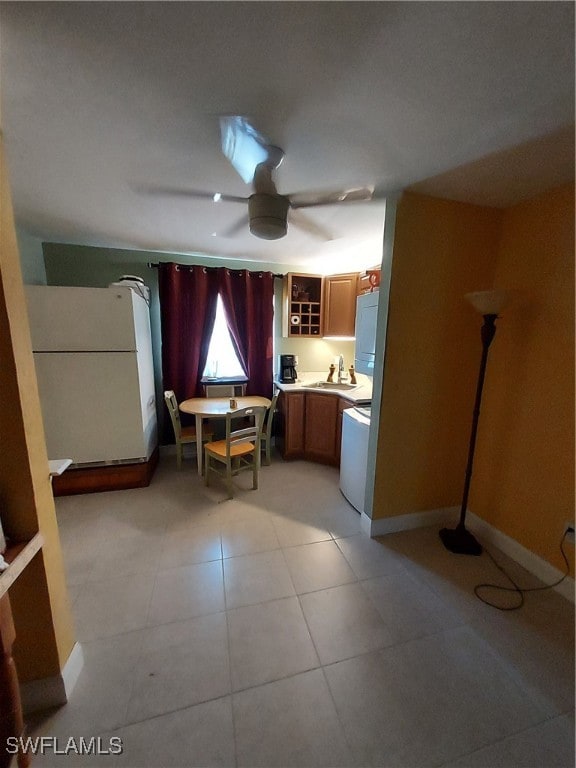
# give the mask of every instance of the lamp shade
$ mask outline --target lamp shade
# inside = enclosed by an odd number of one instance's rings
[[[480,314],[485,315],[497,315],[508,301],[508,292],[501,290],[494,290],[490,291],[479,291],[466,294],[465,297]]]

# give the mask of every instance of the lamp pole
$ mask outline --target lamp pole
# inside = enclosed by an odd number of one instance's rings
[[[455,529],[444,528],[438,533],[446,549],[458,554],[477,555],[482,554],[482,546],[472,534],[465,528],[465,523],[469,492],[472,474],[478,424],[483,388],[489,348],[496,332],[495,322],[498,316],[497,311],[482,311],[489,299],[497,300],[499,307],[503,302],[501,292],[485,292],[476,294],[471,294],[467,297],[483,314],[484,323],[481,329],[482,353],[477,385],[464,486],[459,521]]]

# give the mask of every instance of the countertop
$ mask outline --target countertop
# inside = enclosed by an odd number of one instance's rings
[[[319,388],[307,386],[316,382],[326,382],[328,375],[327,370],[318,372],[299,372],[297,381],[293,384],[282,383],[276,380],[275,381],[276,386],[282,391],[287,393],[292,392],[323,392],[329,394],[337,395],[342,398],[349,401],[351,405],[366,404],[370,404],[372,397],[372,379],[365,374],[356,373],[357,385],[352,389],[339,390],[336,385],[333,389],[327,383],[326,387]],[[333,377],[337,378],[337,372]]]

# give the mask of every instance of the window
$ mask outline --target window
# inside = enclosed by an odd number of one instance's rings
[[[245,377],[246,375],[238,359],[226,321],[223,304],[219,294],[217,301],[216,317],[210,342],[206,365],[203,374],[204,378],[226,378]]]

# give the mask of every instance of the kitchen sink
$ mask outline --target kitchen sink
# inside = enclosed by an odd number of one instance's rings
[[[320,381],[304,385],[304,388],[322,389],[337,390],[345,391],[346,390],[351,390],[356,388],[360,385],[342,382],[338,383],[338,382]]]

